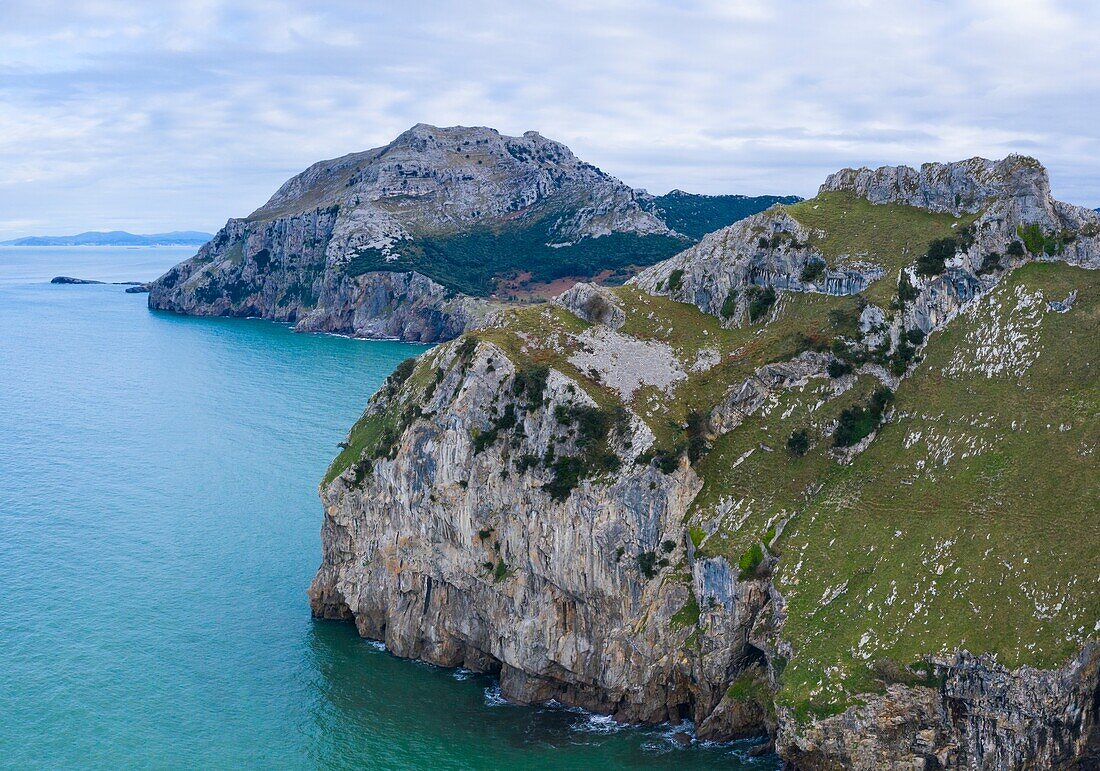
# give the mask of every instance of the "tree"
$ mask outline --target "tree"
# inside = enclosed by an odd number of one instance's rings
[[[930,243],[926,253],[918,258],[916,268],[918,275],[929,276],[939,275],[944,272],[946,261],[954,257],[958,245],[956,239],[952,237],[948,237],[934,240]]]
[[[792,432],[788,439],[786,444],[788,452],[797,457],[804,455],[809,450],[809,439],[807,431],[803,429],[799,429]]]

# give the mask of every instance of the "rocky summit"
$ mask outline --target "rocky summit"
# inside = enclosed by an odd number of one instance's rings
[[[579,279],[624,280],[641,268],[679,252],[704,233],[780,202],[794,202],[795,198],[692,195],[677,191],[658,198],[634,189],[574,155],[567,147],[531,131],[520,137],[507,137],[490,128],[439,128],[418,123],[387,146],[318,163],[286,182],[265,205],[244,219],[232,219],[192,258],[178,265],[151,285],[149,307],[199,315],[256,316],[295,323],[297,329],[428,342],[449,339],[477,326],[502,303],[536,298]]]
[[[347,620],[398,655],[498,674],[504,696],[524,703],[555,699],[634,722],[692,719],[700,739],[768,734],[790,769],[1010,769],[1095,767],[1100,748],[1100,625],[1097,331],[1100,327],[1100,214],[1053,199],[1045,169],[1031,157],[840,171],[811,200],[775,206],[717,231],[619,287],[579,283],[549,303],[503,310],[481,326],[398,367],[358,420],[321,485],[323,561],[309,592],[315,616]],[[618,227],[674,239],[638,196],[623,191],[603,210],[554,220],[565,243]],[[261,216],[338,218],[301,199],[308,185],[291,181]],[[436,183],[412,176],[408,191],[429,201],[422,216],[438,227],[450,209],[435,199]],[[407,238],[379,224],[373,250],[399,254]],[[333,187],[355,188],[370,163],[348,160]],[[464,144],[436,139],[438,153],[463,155]],[[336,262],[346,241],[328,234],[324,243]],[[531,153],[551,153],[543,139],[527,136]],[[454,210],[482,212],[488,204],[466,201]]]

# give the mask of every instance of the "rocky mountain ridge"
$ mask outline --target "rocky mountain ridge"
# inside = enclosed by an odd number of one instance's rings
[[[298,329],[429,342],[448,339],[480,323],[499,301],[560,279],[629,273],[679,251],[695,239],[671,228],[665,218],[696,234],[698,224],[724,217],[723,224],[782,199],[774,197],[720,201],[720,197],[655,197],[634,189],[578,158],[566,147],[531,131],[514,138],[484,127],[439,128],[418,123],[386,146],[318,163],[284,183],[268,202],[244,219],[233,219],[194,257],[173,268],[151,286],[149,307],[199,315],[256,316],[295,323]]]
[[[781,756],[794,768],[1061,768],[1097,757],[1100,599],[1092,573],[1100,536],[1088,513],[1097,498],[1095,332],[1100,313],[1100,215],[1050,199],[1045,172],[1030,158],[842,173],[829,179],[818,198],[769,211],[720,231],[620,288],[578,284],[549,305],[505,311],[485,326],[398,368],[356,425],[322,485],[324,559],[309,593],[317,617],[346,619],[399,655],[499,674],[504,695],[527,703],[552,699],[643,722],[692,718],[701,739],[770,733]],[[965,196],[989,191],[979,207]]]

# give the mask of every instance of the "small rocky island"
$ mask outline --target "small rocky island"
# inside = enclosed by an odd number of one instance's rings
[[[51,279],[50,284],[73,285],[104,285],[109,284],[129,287],[125,291],[128,293],[143,293],[149,291],[149,285],[145,283],[133,281],[117,282],[107,282],[96,280],[84,279],[66,276],[58,276]]]
[[[309,592],[315,616],[349,621],[397,655],[499,675],[503,695],[520,702],[560,701],[635,722],[693,720],[700,739],[768,735],[790,769],[1011,769],[1092,767],[1100,753],[1100,630],[1097,339],[1100,317],[1100,214],[1053,199],[1046,170],[1031,157],[841,171],[829,177],[813,200],[771,206],[661,260],[621,287],[580,282],[547,304],[507,308],[486,318],[488,302],[449,294],[420,273],[337,273],[332,264],[378,266],[401,251],[411,232],[384,207],[300,213],[300,199],[358,185],[384,168],[368,157],[342,159],[293,180],[256,216],[231,223],[199,256],[155,284],[150,301],[159,307],[281,308],[304,329],[371,329],[430,339],[467,332],[398,367],[372,400],[323,480],[323,561]],[[576,188],[593,196],[556,220],[563,244],[604,232],[675,241],[677,237],[646,200],[578,161]],[[404,155],[374,181],[439,227],[445,210],[434,179]],[[401,141],[411,148],[435,141],[449,157],[504,151],[541,158],[561,151],[534,134],[519,142],[474,133],[454,142],[419,126]],[[527,196],[461,200],[458,208],[523,212],[563,179],[548,171]],[[283,273],[264,274],[281,234],[292,232],[301,270],[293,291]],[[413,292],[427,315],[393,310],[392,299]]]

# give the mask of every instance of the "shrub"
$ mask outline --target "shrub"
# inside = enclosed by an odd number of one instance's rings
[[[668,281],[668,291],[673,292],[677,291],[681,285],[684,273],[684,269],[675,269],[670,273]]]
[[[907,303],[916,299],[919,295],[919,291],[910,282],[907,272],[903,270],[899,278],[897,295],[900,307],[904,307]]]
[[[803,429],[799,429],[792,432],[788,438],[786,445],[788,452],[797,457],[804,455],[809,450],[809,437],[807,431]]]
[[[1045,237],[1040,226],[1037,222],[1025,226],[1018,224],[1016,230],[1018,235],[1029,253],[1033,254],[1041,254],[1044,250]]]
[[[755,576],[764,559],[763,549],[759,543],[754,543],[739,559],[738,564],[740,571],[740,579],[745,580]]]
[[[526,471],[538,465],[539,460],[538,456],[526,452],[518,457],[515,464],[517,471],[522,472]]]
[[[811,259],[803,267],[801,272],[800,279],[803,283],[814,283],[825,275],[826,268],[826,264],[823,260]]]
[[[907,331],[905,336],[908,341],[909,342],[914,345],[920,345],[924,341],[926,336],[924,332],[918,328],[914,328]]]
[[[872,433],[877,426],[886,408],[894,400],[894,394],[889,388],[882,386],[875,390],[867,406],[857,406],[845,409],[840,416],[837,429],[834,435],[834,444],[838,447],[846,447],[854,445]]]
[[[944,273],[946,261],[954,257],[958,246],[957,240],[953,236],[932,241],[924,255],[918,257],[916,268],[919,275],[928,276],[938,275]]]
[[[679,465],[680,452],[676,450],[671,451],[667,450],[658,450],[653,455],[653,460],[657,468],[666,474],[670,474],[675,472]]]
[[[416,365],[416,360],[413,356],[400,362],[385,382],[382,389],[386,396],[392,397],[396,394],[412,374]]]
[[[672,552],[676,548],[676,543],[671,540],[666,540],[661,543],[661,548],[663,552],[668,553]]]
[[[508,569],[502,558],[499,557],[494,569],[494,583],[498,583],[506,578],[508,573]]]
[[[977,231],[974,222],[959,229],[955,235],[958,250],[962,251],[966,251],[972,246],[976,239]]]
[[[751,286],[748,291],[749,299],[748,313],[750,322],[754,322],[768,313],[774,305],[776,301],[776,293],[774,289],[770,287],[765,287]]]
[[[640,553],[637,557],[637,560],[640,571],[648,579],[654,577],[657,571],[657,556],[655,552],[649,551]]]
[[[834,444],[838,447],[846,447],[854,445],[874,431],[876,424],[868,409],[861,406],[844,409],[839,417],[839,421],[834,437]]]
[[[839,378],[852,372],[854,370],[850,362],[838,359],[834,359],[827,365],[827,372],[830,378]]]
[[[1074,240],[1073,234],[1062,233],[1058,234],[1046,234],[1038,223],[1033,223],[1026,226],[1017,225],[1017,234],[1023,242],[1029,252],[1036,255],[1042,254],[1053,255],[1061,254],[1064,250],[1066,243]]]
[[[765,250],[770,248],[770,242],[768,238],[764,236],[761,236],[758,241],[758,248]]]
[[[456,358],[467,363],[472,356],[476,348],[477,342],[476,338],[467,336],[461,342],[456,349]]]
[[[723,318],[727,319],[732,317],[736,311],[736,290],[731,287],[721,307],[721,314]]]
[[[686,422],[687,426],[686,432],[688,437],[685,447],[689,460],[693,463],[701,459],[710,448],[708,438],[711,430],[708,414],[697,410],[693,410],[688,413]]]
[[[870,405],[875,416],[876,420],[880,419],[885,410],[894,400],[894,392],[889,388],[885,386],[879,386],[872,394]]]
[[[552,464],[548,464],[553,472],[553,479],[542,488],[555,500],[560,501],[566,500],[585,474],[585,463],[580,457],[572,456],[564,456],[553,461]]]
[[[495,442],[500,432],[509,430],[515,426],[517,422],[514,404],[508,404],[502,414],[496,418],[490,428],[475,435],[473,439],[474,455],[478,454]]]
[[[992,252],[985,255],[981,265],[977,271],[977,275],[984,275],[1000,269],[1001,265],[1001,255],[997,252]]]
[[[1006,254],[1009,256],[1019,258],[1024,257],[1026,253],[1024,245],[1021,241],[1015,240],[1010,243],[1006,249]]]
[[[518,396],[525,395],[528,408],[533,409],[542,403],[549,374],[549,366],[541,363],[520,369],[515,376],[513,384],[513,393]]]
[[[894,352],[889,360],[891,372],[898,376],[903,375],[906,371],[915,354],[915,350],[906,337],[901,337]]]

